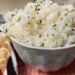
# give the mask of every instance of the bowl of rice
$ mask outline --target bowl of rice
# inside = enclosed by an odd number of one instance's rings
[[[75,7],[73,5],[69,4],[64,5],[60,5],[49,0],[38,0],[34,2],[29,2],[25,5],[24,9],[16,9],[12,11],[7,12],[4,16],[4,18],[6,22],[3,26],[3,27],[6,31],[7,36],[10,37],[12,43],[16,51],[22,60],[24,62],[37,69],[44,71],[56,71],[70,64],[75,58]]]

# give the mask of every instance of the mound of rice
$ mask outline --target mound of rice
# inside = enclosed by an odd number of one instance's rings
[[[4,15],[4,17],[6,21],[6,23],[4,25],[7,32],[7,35],[10,36],[14,38],[20,42],[28,46],[38,47],[47,48],[66,47],[74,44],[75,44],[75,8],[71,5],[59,5],[56,3],[51,2],[53,1],[47,0],[37,0],[37,1],[33,3],[34,2],[29,2],[25,7],[24,9],[15,9],[14,11],[10,11],[5,14],[7,15]]]

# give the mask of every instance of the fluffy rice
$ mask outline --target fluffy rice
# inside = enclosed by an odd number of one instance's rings
[[[16,9],[13,11],[11,11],[7,12],[5,16],[4,17],[6,21],[5,25],[4,23],[5,29],[7,29],[7,35],[12,37],[19,41],[20,42],[28,46],[38,47],[47,48],[49,48],[64,47],[69,46],[75,44],[75,8],[71,5],[59,5],[56,3],[51,2],[53,1],[47,0],[37,0],[37,1],[33,3],[34,2],[31,2],[27,3],[27,4],[24,9]]]

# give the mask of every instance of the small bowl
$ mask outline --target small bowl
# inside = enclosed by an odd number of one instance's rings
[[[44,48],[37,48],[25,46],[25,45],[17,41],[13,38],[10,38],[13,46],[20,57],[24,63],[26,63],[33,67],[42,71],[48,72],[49,71],[57,71],[62,68],[65,67],[71,63],[75,58],[75,46],[72,46],[64,48],[65,47],[61,48],[52,48],[48,49]]]

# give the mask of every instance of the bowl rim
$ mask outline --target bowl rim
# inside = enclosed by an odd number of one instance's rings
[[[51,48],[46,48],[36,47],[28,46],[20,42],[12,37],[10,37],[10,40],[24,47],[35,50],[35,49],[38,50],[42,50],[55,51],[60,51],[58,50],[62,51],[60,50],[65,50],[73,48],[75,48],[75,44],[70,46],[64,47]]]

